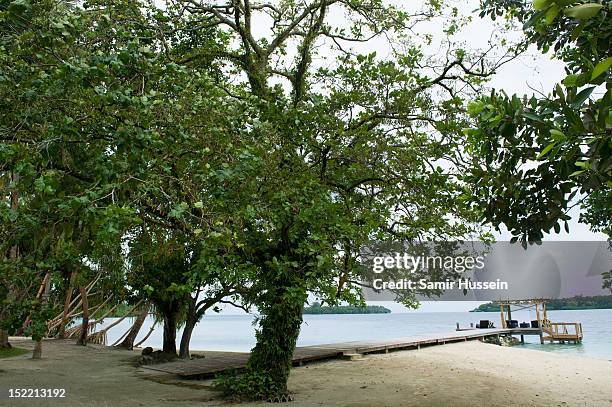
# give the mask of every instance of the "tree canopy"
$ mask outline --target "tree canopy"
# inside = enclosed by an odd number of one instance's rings
[[[471,102],[468,110],[477,122],[466,131],[467,140],[476,157],[466,180],[473,190],[474,204],[483,207],[483,218],[497,226],[503,223],[515,237],[525,243],[539,242],[548,231],[559,233],[562,227],[569,233],[569,209],[580,204],[585,211],[580,220],[590,225],[593,230],[610,234],[612,214],[610,210],[612,179],[612,112],[612,88],[610,79],[612,19],[606,4],[569,1],[534,1],[532,5],[521,1],[482,1],[481,16],[501,16],[522,25],[526,43],[535,44],[542,53],[549,53],[564,63],[567,76],[548,94],[527,96],[507,95],[500,89]]]

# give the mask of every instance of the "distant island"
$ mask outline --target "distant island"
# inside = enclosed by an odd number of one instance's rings
[[[392,311],[382,306],[367,306],[363,307],[351,306],[322,306],[320,303],[316,302],[309,307],[305,307],[303,313],[306,314],[383,314],[390,313]]]
[[[612,309],[612,295],[607,295],[603,296],[577,296],[569,298],[548,300],[546,303],[547,310],[575,310],[598,309]],[[499,312],[500,310],[499,305],[492,303],[486,303],[469,312]]]

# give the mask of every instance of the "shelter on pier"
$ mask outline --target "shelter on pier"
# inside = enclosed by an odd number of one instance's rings
[[[537,319],[531,322],[531,328],[537,328],[541,329],[540,340],[542,344],[547,341],[552,342],[557,341],[561,343],[569,342],[578,343],[582,342],[583,334],[581,322],[551,322],[548,318],[546,305],[547,299],[538,298],[536,299],[508,300],[501,300],[493,302],[500,306],[501,322],[502,329],[515,328],[514,323],[515,322],[512,318],[512,307],[516,307],[514,310],[534,309]]]

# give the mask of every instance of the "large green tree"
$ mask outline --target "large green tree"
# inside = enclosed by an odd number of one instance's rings
[[[234,0],[226,3],[175,1],[168,8],[174,29],[188,33],[216,26],[230,38],[220,50],[196,49],[176,61],[186,66],[196,66],[201,59],[222,61],[227,79],[220,85],[233,103],[247,104],[252,117],[243,123],[231,144],[239,153],[235,161],[228,159],[221,168],[213,168],[222,186],[213,188],[221,196],[219,210],[228,212],[228,222],[218,222],[205,238],[223,238],[233,244],[231,250],[254,267],[250,297],[260,312],[257,340],[243,377],[229,388],[250,397],[279,400],[286,398],[288,374],[302,319],[302,308],[310,291],[328,299],[359,299],[359,268],[354,266],[361,250],[371,238],[389,236],[411,240],[462,237],[471,231],[472,212],[463,203],[463,189],[453,168],[459,160],[460,129],[467,125],[462,107],[465,95],[478,90],[481,83],[499,65],[448,43],[449,54],[438,58],[423,51],[429,37],[417,35],[416,25],[444,13],[436,1],[411,14],[374,0],[353,1],[323,0],[302,2],[252,3],[247,0]],[[352,49],[353,44],[365,44],[372,38],[383,41],[389,38],[398,50],[387,57]],[[448,26],[457,28],[458,22],[451,18]],[[338,25],[337,15],[345,16]]]

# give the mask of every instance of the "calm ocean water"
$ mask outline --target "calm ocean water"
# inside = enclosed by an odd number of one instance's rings
[[[489,319],[499,327],[500,321],[499,313],[435,312],[358,315],[305,315],[297,345],[311,345],[360,340],[378,340],[391,339],[422,334],[453,332],[458,321],[461,327],[469,327],[471,322],[475,324],[481,319]],[[612,310],[549,311],[549,320],[560,322],[581,322],[583,326],[584,339],[582,344],[539,344],[539,336],[525,336],[526,343],[520,346],[537,350],[570,354],[612,360]],[[253,321],[254,317],[250,315],[213,315],[204,317],[194,330],[191,345],[191,350],[244,351],[249,351],[255,344]],[[127,319],[109,331],[108,339],[110,345],[130,327],[131,321]],[[162,330],[160,324],[155,331],[143,345],[158,348],[162,346]],[[520,322],[536,319],[534,312],[522,311],[514,311],[512,317]],[[139,335],[140,339],[148,332],[153,320],[148,318]],[[108,319],[105,324],[110,324],[113,319]]]

